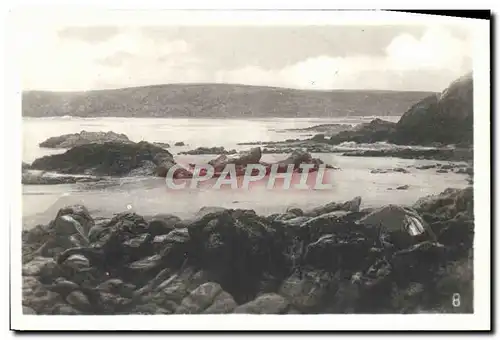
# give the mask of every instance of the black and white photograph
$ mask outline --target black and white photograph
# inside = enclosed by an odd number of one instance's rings
[[[11,13],[11,36],[16,68],[11,68],[19,104],[8,114],[19,117],[19,142],[14,166],[19,175],[11,182],[20,203],[11,212],[11,327],[15,330],[372,330],[486,330],[490,328],[490,59],[490,19],[379,11],[221,11],[127,10],[72,11],[32,9]]]

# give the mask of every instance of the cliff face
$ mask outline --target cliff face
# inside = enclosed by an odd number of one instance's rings
[[[428,144],[434,142],[439,142],[447,144],[462,144],[471,145],[473,142],[473,81],[472,74],[468,74],[451,83],[450,86],[438,95],[431,95],[411,107],[401,118],[397,124],[393,142],[400,144]]]

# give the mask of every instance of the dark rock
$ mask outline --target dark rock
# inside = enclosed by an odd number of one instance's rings
[[[393,172],[408,173],[409,173],[409,171],[403,168],[395,168],[391,169],[372,169],[370,172],[374,174],[381,174]]]
[[[329,135],[335,134],[341,131],[345,131],[353,129],[352,128],[352,126],[348,124],[339,124],[333,123],[335,124],[321,124],[305,128],[299,128],[287,129],[284,131],[305,132],[320,132]]]
[[[438,173],[448,173],[448,170],[443,169],[439,169],[435,171]]]
[[[289,207],[291,208],[287,208],[286,212],[289,213],[291,213],[298,217],[299,216],[303,216],[304,213],[302,209],[294,207]]]
[[[67,280],[63,278],[57,278],[53,284],[47,286],[48,289],[55,292],[59,294],[63,297],[65,297],[72,292],[79,289],[79,285],[73,282]]]
[[[274,225],[265,218],[256,215],[254,211],[246,210],[229,210],[208,214],[190,224],[188,229],[193,245],[189,257],[194,259],[205,269],[211,272],[224,289],[232,295],[237,302],[250,300],[257,292],[260,280],[264,272],[279,272],[284,269],[283,247],[284,237],[282,226]]]
[[[111,131],[107,132],[88,132],[83,130],[79,133],[69,134],[62,135],[57,137],[52,137],[39,144],[40,147],[51,148],[72,148],[78,146],[95,143],[100,144],[108,142],[125,143],[131,143],[127,136],[123,134],[118,134]]]
[[[188,267],[173,275],[155,287],[154,292],[145,295],[142,300],[143,304],[154,303],[158,306],[167,310],[172,313],[176,310],[186,296],[193,290],[204,283],[209,281],[208,280],[205,273],[196,271],[192,268]]]
[[[261,147],[257,147],[246,151],[241,151],[237,154],[231,157],[227,157],[227,153],[222,153],[216,158],[208,162],[211,166],[212,165],[215,169],[216,174],[221,172],[228,164],[233,164],[237,167],[237,172],[241,172],[241,169],[250,164],[259,164],[262,154]]]
[[[432,195],[421,198],[413,205],[413,208],[420,213],[432,214],[440,220],[448,219],[452,219],[460,212],[464,212],[472,220],[474,219],[473,202],[473,187],[469,187],[465,189],[452,189],[450,188],[437,195]]]
[[[337,283],[332,274],[325,271],[309,271],[301,275],[295,274],[286,279],[283,283],[279,291],[279,294],[288,300],[293,307],[299,311],[305,313],[318,313],[324,306],[328,304],[328,297],[336,292],[337,287]]]
[[[398,190],[405,190],[409,189],[410,186],[408,185],[403,185],[395,188]]]
[[[307,245],[304,257],[304,262],[317,268],[335,272],[340,269],[345,270],[352,271],[363,266],[369,258],[371,246],[373,245],[374,240],[365,236],[361,233],[352,232],[348,234],[336,233],[338,234],[328,234],[320,236],[317,240]]]
[[[66,268],[72,268],[77,271],[83,270],[87,269],[91,267],[91,264],[89,259],[83,255],[77,254],[73,254],[69,256],[60,264],[64,264]]]
[[[432,95],[412,106],[401,118],[397,124],[396,129],[397,131],[392,139],[395,142],[399,144],[429,144],[435,142],[440,142],[446,144],[454,144],[459,143],[472,145],[473,139],[473,80],[472,73],[460,78],[455,81],[439,95]]]
[[[199,314],[211,305],[212,305],[217,296],[223,291],[219,284],[211,282],[208,282],[203,284],[191,292],[188,296],[184,298],[179,306],[174,313],[178,314]]]
[[[368,123],[362,123],[350,130],[342,131],[331,137],[329,143],[332,144],[340,144],[344,142],[369,143],[372,143],[380,141],[386,141],[390,139],[395,130],[396,124],[391,122],[382,120],[377,118]]]
[[[146,142],[132,143],[107,142],[102,144],[88,144],[74,147],[62,154],[46,156],[37,159],[32,163],[32,168],[41,170],[52,171],[68,174],[82,174],[100,176],[124,176],[130,174],[132,170],[136,170],[142,167],[148,168],[147,172],[151,172],[146,162],[151,162],[162,169],[162,175],[174,164],[173,157],[168,151]],[[150,175],[157,175],[154,173],[147,173]]]
[[[311,219],[311,217],[305,216],[301,216],[297,217],[291,218],[284,220],[279,220],[286,224],[291,226],[298,227],[300,226]]]
[[[229,293],[223,291],[218,294],[213,303],[202,312],[204,314],[224,314],[233,312],[237,305],[233,298]]]
[[[406,247],[419,241],[423,238],[434,240],[436,240],[436,236],[430,227],[417,212],[409,208],[396,205],[387,205],[387,206],[377,209],[368,215],[362,218],[357,222],[360,224],[367,225],[380,228],[382,232],[387,232],[391,237],[393,245],[394,244],[401,248]]]
[[[261,295],[254,300],[246,303],[237,307],[234,311],[234,313],[247,314],[285,314],[289,306],[288,301],[280,295],[271,293],[272,294],[267,294]]]
[[[58,217],[57,217],[53,224],[53,228],[58,236],[68,236],[68,237],[72,235],[77,234],[81,235],[88,245],[89,242],[87,238],[86,233],[80,223],[70,215],[63,215]]]
[[[179,142],[177,142],[173,145],[178,146],[185,146],[185,143],[181,141]]]
[[[431,165],[427,165],[417,166],[416,169],[423,170],[434,168],[437,166],[434,164],[429,164]]]
[[[23,298],[22,305],[31,308],[36,311],[37,314],[49,314],[52,307],[58,303],[62,303],[63,302],[59,294],[48,290],[35,278],[31,276],[23,276],[23,281],[22,294]]]
[[[54,259],[51,258],[35,257],[32,261],[23,265],[22,272],[23,276],[31,276],[38,277],[42,281],[53,281],[61,275],[61,269]]]
[[[327,142],[327,141],[324,134],[316,134],[318,135],[314,135],[311,139],[312,141],[321,142]]]
[[[64,215],[69,215],[79,223],[83,228],[83,232],[79,231],[78,232],[83,234],[88,235],[89,231],[94,225],[95,223],[88,210],[85,206],[81,205],[74,205],[68,206],[63,208],[59,210],[56,216],[55,221],[60,217]],[[78,228],[78,225],[72,225],[73,227]]]
[[[148,227],[147,229],[150,234],[154,236],[159,235],[167,234],[171,231],[174,230],[176,225],[181,220],[177,216],[171,215],[158,215],[148,222]]]
[[[92,307],[87,296],[82,292],[80,291],[75,291],[71,293],[66,297],[66,302],[70,305],[78,310],[83,311],[89,311],[93,308]]]
[[[128,298],[132,297],[136,287],[132,284],[128,283],[124,283],[121,279],[115,278],[114,279],[110,279],[98,285],[96,289],[102,292],[119,295]]]

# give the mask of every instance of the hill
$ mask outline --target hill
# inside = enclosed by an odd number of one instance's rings
[[[78,92],[55,92],[33,91],[23,92],[23,116],[36,117],[57,116],[104,117],[110,116],[119,117],[194,117],[198,118],[229,117],[237,118],[250,117],[325,117],[348,116],[380,116],[401,115],[413,105],[433,93],[430,92],[413,92],[358,90],[344,90],[320,91],[243,85],[221,84],[169,84],[119,89]]]

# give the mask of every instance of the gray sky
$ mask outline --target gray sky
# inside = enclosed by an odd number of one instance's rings
[[[308,89],[379,89],[440,91],[456,78],[471,70],[471,38],[466,30],[455,26],[380,26],[373,26],[221,27],[189,27],[157,26],[153,27],[113,26],[31,28],[24,31],[20,41],[23,90],[86,90],[184,82],[188,83],[209,82],[277,86]]]

